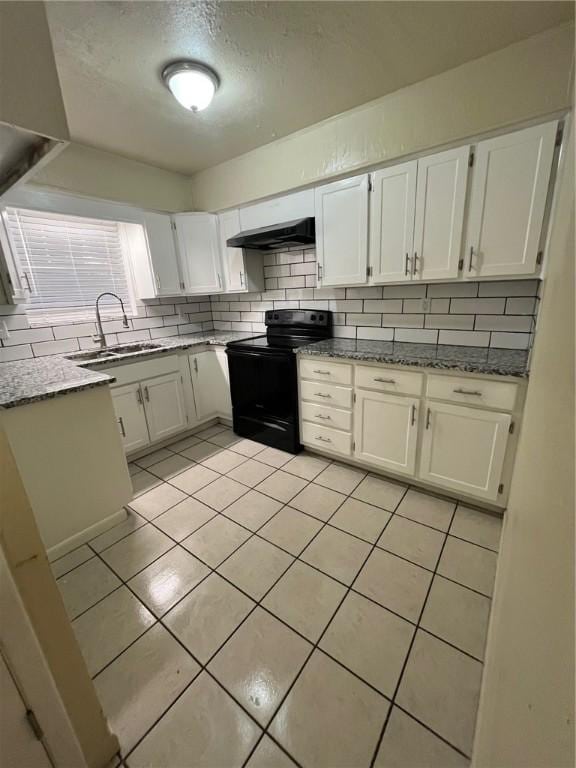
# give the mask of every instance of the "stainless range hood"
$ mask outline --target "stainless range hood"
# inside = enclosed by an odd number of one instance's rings
[[[246,230],[227,240],[227,246],[232,247],[265,250],[269,250],[284,247],[303,245],[313,245],[315,241],[315,217],[309,217],[292,221],[251,230]]]

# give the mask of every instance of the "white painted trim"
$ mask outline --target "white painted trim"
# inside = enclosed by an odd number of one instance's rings
[[[27,706],[32,708],[44,733],[43,741],[55,765],[64,767],[87,768],[86,760],[79,744],[31,623],[25,609],[2,550],[0,550],[0,613],[2,617],[0,632],[0,642],[2,653],[19,686]]]
[[[68,538],[47,550],[47,555],[51,561],[66,554],[81,545],[122,522],[127,518],[127,511],[123,508],[93,525]]]

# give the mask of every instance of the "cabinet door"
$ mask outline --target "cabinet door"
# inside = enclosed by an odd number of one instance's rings
[[[415,399],[367,391],[357,390],[354,414],[355,446],[355,458],[398,473],[414,475],[417,438],[418,412],[419,401]]]
[[[129,453],[149,444],[150,440],[144,408],[142,395],[139,384],[131,384],[112,389],[111,393],[118,426],[121,434],[125,452]]]
[[[145,212],[144,219],[149,252],[157,294],[159,296],[174,296],[182,293],[183,283],[180,275],[171,216],[162,214]]]
[[[515,275],[527,275],[535,272],[554,151],[557,121],[484,141],[478,144],[473,175],[468,223],[465,276],[471,279],[488,276]]]
[[[234,247],[228,247],[226,244],[227,239],[236,235],[241,231],[239,211],[236,209],[218,214],[218,223],[220,246],[220,251],[222,262],[224,278],[224,286],[226,291],[235,292],[242,292],[247,290],[246,283],[246,275],[243,249]]]
[[[316,247],[318,266],[318,285],[325,286],[364,284],[367,280],[368,232],[368,174],[317,187],[315,191]]]
[[[200,421],[210,417],[218,415],[231,416],[231,406],[227,359],[224,349],[216,351],[210,350],[189,356],[197,417]]]
[[[417,169],[417,162],[413,161],[374,172],[372,177],[373,187],[370,204],[370,264],[372,268],[371,283],[411,280]]]
[[[142,381],[141,386],[144,397],[144,402],[150,437],[151,441],[160,440],[186,429],[187,419],[182,387],[181,376],[178,372]]]
[[[212,214],[198,213],[187,213],[174,216],[176,227],[178,246],[185,286],[185,292],[189,294],[210,294],[222,291],[222,284],[217,223],[217,217]]]
[[[424,480],[483,499],[496,501],[506,449],[511,415],[460,406],[427,402],[420,463],[419,477]]]
[[[466,146],[420,159],[418,163],[413,264],[413,276],[419,279],[429,280],[455,278],[458,276],[462,247],[462,235],[470,148]]]

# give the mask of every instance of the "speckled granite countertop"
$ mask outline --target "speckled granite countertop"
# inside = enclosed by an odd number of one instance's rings
[[[114,377],[91,369],[106,367],[140,358],[201,345],[224,345],[229,341],[253,337],[258,333],[226,332],[213,331],[155,340],[161,347],[122,354],[112,359],[93,361],[71,360],[59,355],[4,363],[0,363],[0,408],[11,408],[114,382]]]
[[[377,341],[332,338],[299,348],[298,354],[352,359],[356,361],[376,362],[429,368],[444,369],[482,374],[521,377],[528,377],[528,351],[489,348]]]

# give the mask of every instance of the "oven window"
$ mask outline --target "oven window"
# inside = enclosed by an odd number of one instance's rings
[[[232,402],[237,415],[263,419],[275,419],[283,421],[295,421],[297,414],[297,390],[295,358],[292,354],[287,355],[266,353],[262,354],[233,350],[229,350],[228,356]]]

